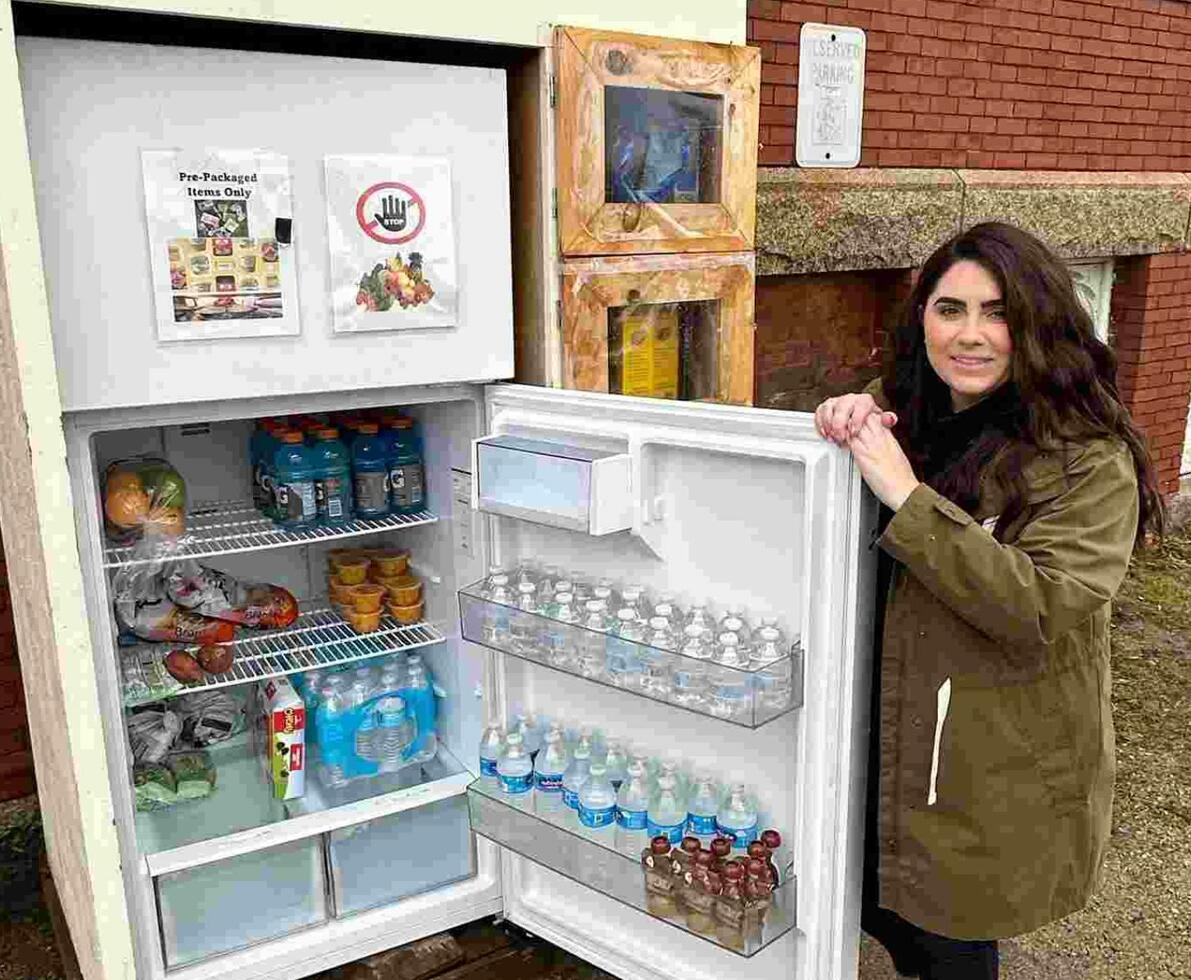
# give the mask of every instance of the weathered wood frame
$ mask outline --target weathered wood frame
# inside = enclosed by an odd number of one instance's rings
[[[557,93],[555,117],[559,250],[563,256],[603,255],[633,253],[740,251],[754,248],[760,73],[760,49],[561,27],[555,30]],[[716,95],[723,98],[723,135],[720,148],[721,202],[697,204],[605,203],[605,86],[625,86]]]
[[[719,300],[719,324],[716,364],[716,401],[745,405],[752,405],[754,364],[754,254],[745,252],[720,255],[666,256],[620,256],[565,260],[561,267],[562,371],[563,387],[591,391],[608,391],[608,309],[633,303],[666,303]]]

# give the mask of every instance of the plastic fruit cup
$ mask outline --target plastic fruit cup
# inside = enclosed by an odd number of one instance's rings
[[[402,606],[411,606],[420,600],[422,587],[421,582],[413,576],[406,575],[390,580],[387,586],[388,594],[392,604]]]
[[[422,617],[424,606],[423,602],[419,601],[411,605],[401,605],[391,602],[387,604],[388,611],[393,618],[402,624],[411,624],[420,621]]]
[[[346,618],[354,630],[358,633],[368,633],[376,630],[379,626],[381,613],[379,609],[369,612],[362,612],[358,610],[350,609],[346,611]]]
[[[378,581],[383,578],[387,579],[405,575],[408,569],[409,553],[403,550],[377,550],[371,554],[374,576]]]
[[[364,583],[352,587],[350,591],[352,607],[358,612],[365,613],[379,612],[382,601],[386,594],[385,589],[378,585],[371,583]]]
[[[358,585],[364,583],[371,563],[368,558],[354,558],[340,561],[336,567],[339,578],[345,585]]]
[[[331,599],[341,605],[350,605],[352,600],[352,590],[354,586],[344,584],[336,575],[328,576],[328,594]]]
[[[361,549],[355,548],[334,548],[327,552],[326,557],[329,572],[334,573],[338,571],[338,567],[341,563],[356,560],[366,556]]]

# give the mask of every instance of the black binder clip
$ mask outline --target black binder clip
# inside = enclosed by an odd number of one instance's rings
[[[288,246],[292,244],[292,219],[279,217],[275,219],[275,229],[274,236],[279,245],[284,246]]]

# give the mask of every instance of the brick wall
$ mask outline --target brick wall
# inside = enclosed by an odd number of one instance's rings
[[[756,376],[754,404],[760,407],[810,412],[825,398],[860,389],[879,373],[887,323],[910,291],[910,270],[878,270],[863,272],[758,277],[756,288]]]
[[[748,0],[748,41],[762,50],[761,165],[793,165],[800,25],[806,20],[864,28],[868,38],[861,166],[889,166],[1103,170],[1191,170],[1191,4],[1181,0],[989,0],[827,0],[807,3],[788,0]]]
[[[1147,435],[1156,460],[1162,493],[1173,493],[1178,489],[1180,465],[1191,384],[1191,253],[1141,256],[1118,261],[1112,299],[1112,326],[1114,345],[1120,359],[1119,380],[1124,402]]]
[[[0,801],[21,797],[34,792],[34,776],[24,699],[8,585],[6,564],[0,541]]]

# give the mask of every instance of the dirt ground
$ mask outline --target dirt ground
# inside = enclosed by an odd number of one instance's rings
[[[1117,733],[1118,770],[1113,832],[1100,891],[1087,909],[1038,931],[1003,944],[1002,980],[1166,980],[1191,977],[1191,529],[1170,537],[1162,549],[1136,559],[1117,603],[1113,629],[1114,708]],[[65,980],[44,909],[0,917],[0,980]],[[510,977],[545,976],[567,980],[605,976],[542,944],[519,944],[515,962],[510,952],[486,954],[509,959]],[[895,975],[882,948],[866,939],[862,944],[860,980],[891,980]],[[448,974],[477,976],[471,969],[456,965]],[[480,971],[495,976],[491,960]],[[530,956],[536,968],[525,973]]]

